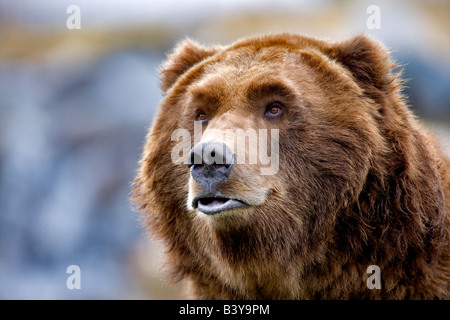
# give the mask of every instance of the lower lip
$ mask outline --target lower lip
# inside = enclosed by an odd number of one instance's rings
[[[216,200],[212,202],[207,205],[203,205],[199,200],[198,205],[198,210],[205,214],[210,215],[214,215],[219,213],[223,211],[247,206],[248,205],[240,201],[232,199],[230,199],[225,202],[220,201]]]

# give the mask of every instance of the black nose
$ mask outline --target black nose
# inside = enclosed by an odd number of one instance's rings
[[[188,157],[188,165],[190,168],[192,178],[197,182],[210,189],[219,184],[228,180],[235,162],[235,156],[227,146],[225,143],[217,142],[212,143],[199,143],[192,148]]]

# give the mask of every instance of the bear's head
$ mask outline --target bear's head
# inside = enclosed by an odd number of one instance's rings
[[[290,286],[286,293],[302,291],[298,277],[307,267],[330,261],[329,252],[339,245],[351,250],[362,250],[362,243],[368,243],[371,231],[380,235],[368,226],[373,216],[361,214],[364,208],[377,212],[374,206],[382,206],[368,194],[390,188],[385,176],[405,161],[397,156],[387,159],[395,143],[406,130],[405,119],[410,116],[406,107],[398,102],[400,81],[387,51],[381,44],[364,36],[358,36],[340,43],[333,43],[295,35],[283,34],[245,39],[227,47],[204,47],[189,39],[179,44],[162,67],[161,80],[164,97],[148,135],[135,184],[134,197],[153,236],[164,241],[168,249],[169,262],[175,275],[197,279],[218,279],[243,296],[247,289],[265,284],[267,297]],[[350,230],[352,235],[343,240],[336,234]],[[277,286],[268,286],[275,278]]]

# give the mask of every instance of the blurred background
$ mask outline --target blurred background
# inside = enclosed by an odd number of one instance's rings
[[[147,130],[161,97],[158,87],[158,68],[166,53],[178,41],[188,36],[204,44],[225,44],[243,36],[259,33],[287,31],[336,40],[344,39],[359,33],[365,33],[381,40],[391,49],[397,62],[405,65],[404,77],[410,79],[405,90],[412,107],[430,129],[438,134],[446,151],[450,154],[450,1],[440,0],[421,1],[245,0],[178,0],[39,0],[0,0],[0,299],[174,299],[180,297],[177,289],[164,283],[157,267],[160,256],[159,246],[147,237],[127,199]],[[81,272],[81,289],[69,290],[66,285],[68,265],[79,265]],[[70,9],[70,5],[77,5],[80,14]]]

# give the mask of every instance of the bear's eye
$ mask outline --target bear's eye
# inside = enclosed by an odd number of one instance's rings
[[[281,103],[277,102],[271,102],[266,108],[265,112],[265,116],[270,118],[279,117],[282,113],[282,109],[283,107]]]
[[[208,121],[208,117],[207,116],[204,112],[200,111],[198,112],[197,113],[197,121],[203,121],[201,122]]]

